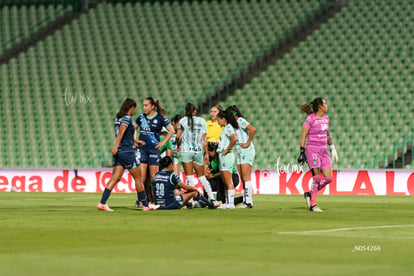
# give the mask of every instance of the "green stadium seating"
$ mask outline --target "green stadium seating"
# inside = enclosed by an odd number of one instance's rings
[[[107,153],[108,158],[113,139],[113,123],[114,115],[125,97],[133,97],[140,102],[147,96],[159,97],[170,118],[171,113],[188,100],[197,102],[203,89],[215,81],[225,81],[228,71],[237,67],[239,63],[248,63],[258,49],[273,42],[276,34],[294,26],[306,15],[319,7],[319,1],[285,0],[275,2],[242,0],[238,1],[215,1],[151,2],[99,5],[24,53],[1,67],[1,96],[5,103],[7,112],[19,126],[19,131],[2,133],[0,138],[10,146],[2,147],[2,156],[13,156],[13,158],[1,158],[0,167],[78,167],[98,154]],[[30,26],[32,14],[36,12],[36,20],[53,8],[35,7],[19,8],[21,22],[27,22],[24,26]],[[5,25],[13,25],[13,31],[2,32],[2,41],[18,32],[27,31],[27,27],[20,30],[14,24],[16,16],[5,19]],[[73,96],[78,95],[77,101],[70,103],[65,96],[65,91]],[[89,96],[91,103],[81,103],[78,96]],[[16,7],[3,7],[0,12],[7,14]]]
[[[233,97],[223,102],[222,105],[238,104],[247,117],[259,130],[255,139],[257,152],[264,152],[256,161],[259,168],[272,168],[278,156],[294,161],[297,156],[302,122],[305,115],[296,107],[321,95],[326,98],[330,107],[331,133],[341,159],[333,168],[363,168],[381,153],[391,156],[394,145],[404,137],[412,133],[414,128],[412,106],[413,91],[412,87],[413,61],[412,28],[414,5],[412,1],[354,1],[333,18],[270,68],[249,86],[237,91]],[[275,147],[269,151],[270,138]],[[292,134],[289,140],[285,138],[286,133]]]

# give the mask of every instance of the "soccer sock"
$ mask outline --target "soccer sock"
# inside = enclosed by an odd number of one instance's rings
[[[112,191],[106,188],[105,189],[102,195],[102,197],[100,203],[105,204],[106,204],[106,202],[110,196],[111,192]]]
[[[253,203],[252,196],[252,182],[250,181],[246,181],[245,184],[244,191],[245,199],[245,203],[247,204],[251,204]]]
[[[148,203],[147,196],[145,191],[142,191],[138,193],[138,201],[141,202],[142,202],[143,206],[148,207]]]
[[[234,200],[234,204],[236,205],[244,202],[244,200],[242,196],[238,197],[235,197]]]
[[[207,194],[209,199],[212,200],[214,199],[212,192],[211,184],[209,182],[204,175],[198,178],[202,185],[204,189],[204,190]]]
[[[311,206],[315,206],[317,201],[317,195],[320,182],[320,175],[316,175],[313,177],[313,181],[311,189]]]
[[[227,192],[228,196],[228,206],[234,206],[234,199],[235,191],[236,190],[232,189],[227,191],[228,193]]]
[[[195,186],[195,182],[194,177],[193,175],[186,175],[186,182],[188,183],[185,183],[189,186],[193,187]],[[192,203],[193,202],[193,198],[192,198],[188,201]]]
[[[319,189],[317,190],[321,190],[322,189],[332,181],[332,177],[328,176],[324,177],[320,182]]]
[[[186,181],[188,186],[194,187],[195,185],[195,180],[193,175],[186,175],[186,180],[188,181]]]
[[[213,205],[209,200],[204,197],[199,194],[201,193],[197,193],[197,195],[193,197],[193,199],[202,203],[208,206],[212,206]]]

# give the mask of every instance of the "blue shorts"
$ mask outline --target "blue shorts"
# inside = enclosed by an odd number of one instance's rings
[[[135,151],[131,150],[133,151],[126,151],[118,152],[117,154],[113,155],[113,167],[120,166],[121,166],[125,169],[129,169],[127,170],[133,169],[139,166],[140,164],[137,160],[135,153]]]
[[[157,149],[147,149],[141,148],[139,149],[140,155],[140,162],[146,164],[150,165],[154,165],[158,166],[159,165],[160,155],[160,151]]]
[[[175,201],[166,206],[160,207],[159,210],[165,210],[180,209],[183,205],[183,197],[180,195],[179,195],[175,197]]]

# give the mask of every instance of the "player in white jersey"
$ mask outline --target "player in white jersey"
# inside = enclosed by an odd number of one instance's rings
[[[222,174],[222,179],[226,186],[226,203],[223,208],[231,209],[235,208],[234,203],[234,184],[232,180],[232,174],[234,162],[234,155],[232,151],[233,146],[237,143],[237,137],[234,130],[239,128],[238,123],[228,109],[225,111],[220,111],[218,115],[218,121],[220,125],[224,127],[221,133],[217,151],[219,155],[219,168]]]
[[[173,137],[171,138],[173,154],[172,157],[173,157],[174,171],[175,174],[180,175],[179,158],[179,152],[181,149],[177,146],[176,139],[176,133],[178,129],[179,123],[179,122],[183,116],[179,114],[176,114],[171,120],[171,124],[173,125],[175,132],[173,135]]]
[[[237,166],[241,179],[243,183],[244,193],[244,203],[242,206],[245,208],[253,208],[253,201],[252,197],[253,189],[251,178],[252,168],[255,156],[255,149],[252,141],[256,131],[256,128],[247,121],[237,106],[233,105],[228,108],[234,117],[237,121],[239,128],[235,130],[237,138],[236,148],[237,156]]]
[[[195,170],[197,176],[210,200],[214,200],[210,183],[209,183],[204,174],[204,164],[208,162],[209,158],[206,137],[206,122],[203,118],[196,116],[197,110],[195,106],[191,103],[187,103],[185,110],[185,116],[180,120],[176,135],[177,145],[181,147],[181,160],[187,181],[187,185],[194,187],[195,183],[194,179],[193,170]]]

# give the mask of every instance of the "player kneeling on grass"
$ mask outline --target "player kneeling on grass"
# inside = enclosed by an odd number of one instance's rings
[[[202,203],[212,209],[216,208],[211,202],[204,197],[200,195],[197,189],[193,187],[184,184],[178,175],[173,172],[174,168],[173,159],[168,156],[164,156],[160,161],[160,171],[155,175],[153,184],[152,185],[154,201],[155,204],[160,205],[160,210],[179,209],[185,205],[191,198]],[[180,188],[186,190],[186,192],[176,196],[175,189]]]

